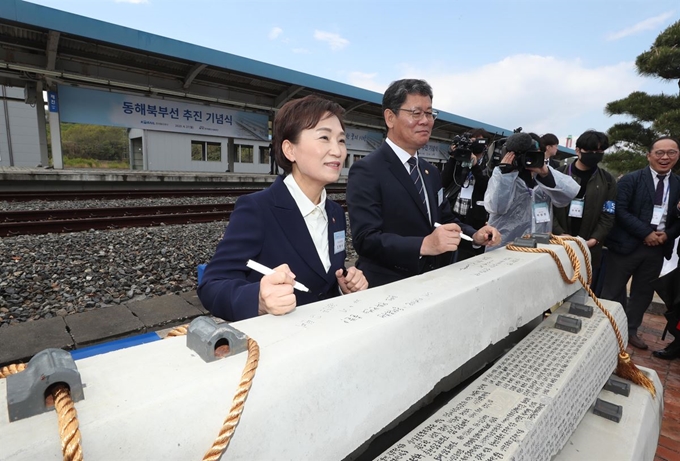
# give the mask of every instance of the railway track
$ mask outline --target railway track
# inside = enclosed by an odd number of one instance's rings
[[[199,223],[228,220],[234,207],[233,203],[226,204],[203,204],[160,206],[97,208],[10,211],[0,212],[0,237],[4,237],[29,234],[39,234],[86,231],[93,229],[97,230],[126,228],[131,227],[149,227],[163,225]],[[346,208],[345,200],[336,200],[340,205]]]
[[[110,191],[73,191],[37,192],[33,191],[29,192],[16,192],[0,191],[0,201],[47,201],[94,200],[102,200],[152,198],[193,197],[228,196],[238,196],[247,194],[263,189],[259,188],[241,189],[209,188],[203,189],[171,190],[132,190]],[[344,194],[346,189],[340,188],[327,189],[327,194]]]

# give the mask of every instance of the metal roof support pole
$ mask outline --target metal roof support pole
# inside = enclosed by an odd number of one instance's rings
[[[58,109],[58,104],[56,107],[50,103],[49,106],[49,119],[52,157],[53,161],[53,169],[63,169],[63,161],[61,137],[60,120]],[[56,98],[58,98],[58,93],[56,91],[50,92]]]
[[[49,164],[49,160],[47,138],[45,104],[43,94],[44,82],[37,82],[37,102],[35,106],[37,119],[40,150],[40,164],[46,168]]]
[[[3,84],[2,89],[2,97],[4,112],[4,117],[6,128],[6,132],[8,152],[9,165],[10,167],[14,166],[14,162],[11,131],[9,112],[9,109],[7,99],[7,93],[6,88]]]

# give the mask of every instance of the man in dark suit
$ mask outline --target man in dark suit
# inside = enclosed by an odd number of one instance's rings
[[[628,174],[619,179],[615,215],[615,225],[606,240],[608,251],[607,269],[601,297],[620,302],[624,308],[628,319],[629,344],[640,349],[648,349],[647,344],[636,334],[653,296],[652,282],[658,278],[662,268],[664,256],[669,259],[672,253],[674,240],[680,235],[680,220],[674,208],[680,197],[680,178],[671,171],[677,162],[680,149],[676,139],[669,137],[661,137],[654,142],[647,156],[650,166]],[[630,299],[626,298],[626,286],[631,276]]]
[[[475,244],[479,246],[500,243],[500,233],[489,225],[478,230],[461,223],[451,213],[448,201],[444,197],[440,174],[434,166],[418,157],[417,151],[428,143],[437,113],[432,107],[432,89],[424,80],[407,79],[393,82],[383,96],[382,107],[387,131],[387,139],[380,147],[350,167],[346,195],[354,248],[359,256],[356,267],[362,270],[372,288],[445,266],[452,261],[450,252],[457,251],[461,232],[473,238]]]

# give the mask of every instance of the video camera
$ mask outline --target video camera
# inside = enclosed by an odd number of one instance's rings
[[[544,153],[540,151],[529,151],[518,153],[517,152],[513,161],[514,166],[519,169],[536,168],[540,168],[544,166],[545,160]]]
[[[482,138],[474,139],[474,140],[470,138],[471,134],[466,132],[461,135],[456,135],[452,140],[452,144],[456,147],[451,154],[456,161],[460,163],[470,161],[473,154],[476,155],[483,152],[486,148],[486,140]]]
[[[521,133],[521,127],[514,130],[513,135],[507,138],[502,138],[492,143],[489,149],[490,165],[491,168],[500,165],[508,151],[514,152],[515,156],[512,165],[502,165],[506,171],[519,170],[530,168],[541,168],[545,164],[544,153],[541,149],[537,141],[527,134]]]
[[[501,161],[505,154],[503,147],[507,140],[507,136],[494,141],[490,145],[488,150],[489,160],[489,168],[492,169],[499,165],[500,165]]]

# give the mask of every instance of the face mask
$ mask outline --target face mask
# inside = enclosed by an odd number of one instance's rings
[[[477,155],[481,153],[485,150],[486,150],[486,140],[484,139],[478,139],[472,142],[471,147],[470,147],[473,153],[473,154]]]
[[[581,152],[580,162],[589,168],[595,167],[598,163],[602,161],[604,153],[600,152]]]

